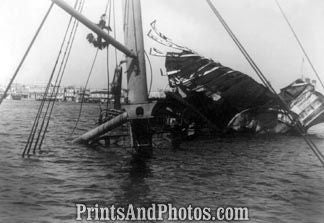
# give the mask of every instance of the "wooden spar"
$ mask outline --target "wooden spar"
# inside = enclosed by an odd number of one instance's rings
[[[88,142],[95,139],[99,137],[105,133],[119,126],[128,121],[128,116],[127,112],[125,112],[121,114],[103,124],[89,131],[71,142],[76,143],[83,143]]]
[[[106,42],[112,45],[117,49],[124,53],[125,55],[129,57],[136,58],[136,54],[135,54],[130,50],[122,44],[113,38],[104,31],[99,27],[73,8],[63,1],[61,0],[52,0],[52,2],[53,2],[65,11],[76,19],[87,27],[98,35],[102,37]]]
[[[148,119],[151,118],[151,112],[153,104],[148,103],[148,98],[146,74],[145,58],[143,34],[141,10],[140,0],[125,0],[125,17],[125,24],[124,28],[125,38],[125,46],[124,46],[115,40],[93,23],[65,3],[61,0],[51,0],[78,20],[118,49],[126,54],[127,71],[128,98],[130,103],[126,108],[126,112],[91,130],[73,141],[74,143],[87,142],[98,139],[103,134],[121,125],[131,119],[131,134],[133,146],[137,148],[147,147],[151,147],[152,143],[152,132],[150,128]]]
[[[137,54],[137,59],[127,58],[127,71],[128,93],[128,97],[130,104],[134,104],[147,103],[148,101],[146,70],[145,62],[144,45],[143,34],[142,21],[141,8],[141,4],[140,0],[124,0],[124,7],[125,11],[124,20],[124,35],[126,48],[127,47]]]

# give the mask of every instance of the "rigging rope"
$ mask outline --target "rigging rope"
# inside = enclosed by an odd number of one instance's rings
[[[303,81],[304,77],[304,58],[302,58],[302,61],[300,69],[301,78]]]
[[[61,46],[55,63],[50,77],[48,82],[43,96],[34,122],[31,130],[26,144],[22,155],[23,157],[30,152],[38,126],[42,113],[44,106],[45,102],[46,104],[46,99],[48,96],[48,92],[50,88],[51,83],[55,73],[57,65],[61,55],[63,47],[65,43],[68,32],[70,28],[73,17],[71,16],[67,26]],[[76,8],[78,4],[78,0],[76,0],[75,3],[74,8]],[[42,117],[45,119],[46,115]]]
[[[71,136],[73,135],[77,127],[81,117],[84,100],[85,91],[87,87],[89,81],[92,74],[95,63],[98,55],[99,49],[97,49],[96,54],[95,54],[87,80],[85,84],[84,91],[82,95],[80,107],[77,120],[73,129]],[[110,100],[109,99],[110,83],[109,64],[109,43],[107,46],[107,71],[108,87],[108,91],[107,110],[108,110]],[[110,26],[111,19],[111,10],[113,6],[112,5],[111,0],[108,0],[106,5],[105,14],[108,12],[108,7],[109,9],[109,15],[107,25]],[[114,28],[114,34],[115,32],[115,26]],[[108,32],[109,34],[109,30],[108,28]],[[115,14],[114,15],[115,17]]]
[[[151,62],[149,57],[146,51],[144,51],[145,55],[146,56],[149,63],[150,69],[150,73],[151,77],[150,80],[150,84],[149,88],[148,95],[149,96],[151,92],[153,79],[153,71]]]
[[[133,28],[134,34],[135,44],[135,48],[136,52],[135,53],[137,56],[138,59],[138,51],[137,40],[136,29],[137,29],[136,27],[135,16],[134,1],[130,1],[132,2],[132,13],[133,19],[132,17],[133,21]]]
[[[116,34],[117,30],[116,23],[116,19],[115,4],[115,0],[111,0],[113,1],[113,22],[114,30],[113,28],[114,39],[116,39]],[[117,50],[117,48],[114,48],[115,52],[115,56],[116,68],[118,65]]]
[[[100,49],[97,49],[92,63],[91,68],[88,75],[87,80],[85,84],[81,99],[81,103],[80,108],[78,115],[78,117],[72,132],[71,135],[71,137],[74,133],[80,120],[81,115],[82,111],[82,109],[84,101],[84,97],[88,83],[92,74],[93,70],[97,57],[99,50]]]
[[[110,108],[109,107],[110,101],[109,93],[110,95],[109,91],[110,93],[110,79],[109,64],[109,44],[107,47],[107,56],[106,61],[107,59],[107,65],[106,63],[107,69],[106,67],[107,71],[107,104],[106,109]]]
[[[293,122],[297,123],[296,127],[302,137],[322,164],[324,167],[324,156],[310,138],[308,138],[304,129],[299,120],[296,120],[293,115],[286,103],[278,96],[274,89],[258,67],[253,60],[239,41],[235,35],[229,27],[218,11],[211,1],[212,0],[206,0],[206,1],[223,26],[226,30],[232,39],[238,47],[242,53],[264,84],[276,97],[279,103],[288,114],[288,118]]]
[[[109,48],[110,44],[108,44],[107,47],[107,56],[106,61],[107,65],[106,63],[107,69],[106,67],[107,71],[107,101],[106,108],[108,111],[110,100],[109,96],[110,88],[110,80],[109,63]],[[112,3],[111,5],[111,0],[108,0],[107,3],[107,4],[105,12],[106,14],[108,10],[108,2],[109,4],[109,14],[107,24],[108,27],[110,27],[111,13]],[[108,35],[109,33],[109,28],[108,30]]]
[[[111,5],[110,0],[108,0],[106,4],[105,11],[105,15],[108,11],[108,8],[112,7],[109,5]]]
[[[313,64],[310,59],[302,43],[294,29],[292,25],[289,21],[288,18],[282,8],[278,0],[275,0],[275,1],[277,5],[280,10],[281,13],[288,25],[294,36],[297,41],[298,44],[306,58],[312,69],[320,83],[323,89],[324,89],[324,84],[319,75]]]
[[[58,76],[60,75],[58,81],[56,81],[51,95],[50,98],[54,98],[55,99],[51,104],[51,106],[49,114],[47,118],[45,127],[42,134],[40,143],[38,146],[38,150],[40,150],[44,140],[49,124],[57,97],[60,89],[62,80],[65,73],[66,67],[69,60],[73,45],[78,28],[79,23],[76,19],[74,22],[73,28],[70,35],[72,38],[68,40],[67,47],[67,55],[63,67],[61,74],[59,71]],[[40,132],[34,147],[33,153],[35,153],[36,147],[37,149],[37,144],[39,140],[40,134],[41,136],[41,130],[44,128],[41,128]],[[79,9],[80,13],[81,11],[82,13],[84,5],[85,1],[81,1],[81,5]],[[56,89],[55,93],[54,94],[55,87]],[[42,121],[45,122],[45,119]],[[47,110],[46,113],[48,112]],[[43,122],[42,125],[43,127]]]
[[[15,71],[3,94],[0,99],[0,106],[2,102],[7,95],[8,92],[11,87],[12,84],[20,70],[20,69],[22,66],[33,45],[41,30],[51,11],[53,7],[54,3],[52,2],[44,17],[35,34],[26,51],[23,57]]]
[[[35,133],[38,126],[39,119],[40,119],[43,107],[44,106],[46,97],[48,93],[49,88],[51,84],[51,82],[54,76],[55,71],[59,61],[61,53],[65,43],[66,39],[73,17],[71,16],[67,26],[61,46],[55,63],[50,77],[45,89],[44,95],[43,96],[34,122],[25,146],[22,156],[24,157],[26,153],[28,154],[30,150],[32,142],[34,138]],[[79,0],[76,0],[75,3],[74,8],[76,8],[78,1]]]
[[[112,10],[109,12],[113,14],[113,31],[114,39],[116,39],[116,29],[117,31],[116,24],[116,19],[115,6],[115,2],[116,1],[112,0]],[[110,97],[109,99],[110,91],[110,81],[108,78],[108,95],[107,110],[108,113],[108,105],[110,102]],[[115,63],[116,63],[115,65],[117,68],[118,64],[117,53],[117,49],[115,48],[114,47]],[[108,66],[109,66],[109,64],[107,61],[107,65]],[[107,53],[107,58],[108,56],[108,52]],[[108,67],[107,67],[107,69],[109,69]],[[108,48],[106,49],[108,50]]]
[[[129,0],[125,0],[124,13],[124,19],[123,23],[124,21],[123,28],[126,35],[126,27],[128,24],[129,12],[128,8],[129,2]]]

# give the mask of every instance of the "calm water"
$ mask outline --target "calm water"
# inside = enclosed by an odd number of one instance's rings
[[[138,205],[169,202],[175,205],[184,206],[191,204],[195,206],[207,206],[213,208],[220,206],[246,206],[250,208],[251,222],[324,222],[324,169],[306,146],[302,139],[297,137],[279,136],[268,138],[215,139],[183,144],[180,151],[159,148],[154,151],[154,157],[141,163],[131,155],[130,150],[117,146],[108,150],[100,150],[83,146],[70,144],[70,136],[79,107],[78,104],[59,103],[55,111],[41,155],[22,160],[21,154],[38,106],[38,102],[30,101],[5,101],[0,108],[0,222],[75,222],[75,203],[83,202],[87,203],[124,204],[132,203]],[[86,105],[78,133],[93,126],[97,118],[98,110],[97,105]],[[312,138],[324,153],[324,128],[314,128]]]

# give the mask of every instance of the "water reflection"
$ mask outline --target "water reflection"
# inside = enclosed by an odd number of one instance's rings
[[[152,203],[150,196],[151,189],[147,182],[147,178],[153,177],[150,163],[152,158],[151,155],[136,152],[132,154],[127,164],[128,166],[127,174],[121,183],[120,187],[122,195],[116,200],[124,204],[136,204],[140,205]]]

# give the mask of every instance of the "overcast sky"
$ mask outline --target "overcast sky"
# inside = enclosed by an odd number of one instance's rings
[[[301,70],[311,78],[315,77],[306,61],[302,67],[303,55],[276,5],[274,0],[213,0],[213,2],[247,50],[276,89],[283,87],[301,76]],[[243,72],[257,79],[255,74],[214,15],[205,0],[142,0],[142,6],[144,35],[148,32],[150,23],[156,19],[159,30],[179,44],[186,46],[198,52],[202,55],[218,61],[224,65]],[[6,84],[13,73],[46,11],[50,4],[50,0],[0,0],[0,28],[1,32],[0,51],[0,85]],[[64,11],[55,6],[15,82],[29,84],[42,84],[47,82],[58,52],[69,17]],[[324,0],[279,0],[282,6],[304,45],[320,75],[324,78],[324,65],[322,61],[324,53]],[[95,50],[85,39],[89,30],[80,24],[75,43],[63,82],[64,85],[84,86]],[[106,88],[106,51],[101,51],[89,85],[93,88]],[[100,16],[104,11],[107,0],[86,0],[84,14],[94,22],[98,22]],[[167,84],[167,78],[160,76],[159,68],[164,68],[164,58],[151,57],[154,69],[153,90],[165,88]],[[123,43],[122,24],[122,0],[116,0],[116,27],[117,39]],[[145,36],[145,47],[148,52],[151,47],[165,49]],[[75,0],[66,0],[72,6]],[[112,58],[111,71],[113,68],[114,61]],[[123,57],[120,53],[119,60]]]

